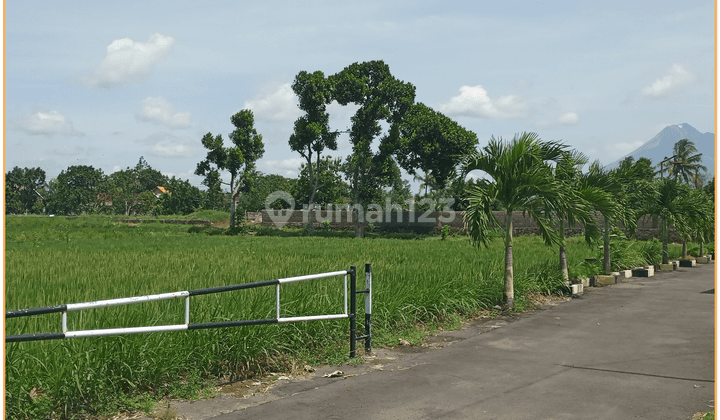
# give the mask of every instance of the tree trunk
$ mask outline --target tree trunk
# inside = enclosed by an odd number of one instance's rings
[[[603,266],[603,270],[605,274],[611,274],[610,245],[610,222],[604,216],[604,249]]]
[[[687,259],[688,255],[687,252],[687,242],[685,239],[682,244],[682,257],[683,259]]]
[[[359,203],[359,167],[356,162],[353,180],[354,194],[354,202],[357,207]],[[355,222],[354,226],[355,230],[355,236],[358,238],[364,238],[364,232],[361,227],[359,215],[359,209],[356,207],[353,210],[355,217]]]
[[[513,230],[512,211],[508,209],[506,219],[505,253],[505,265],[504,288],[504,300],[506,309],[510,310],[514,309],[514,287],[513,283],[514,279],[513,266],[513,252],[512,248],[513,238]]]
[[[239,179],[237,183],[238,185],[236,187],[235,175],[231,175],[230,188],[231,204],[230,209],[231,207],[230,223],[229,227],[235,227],[236,207],[236,195],[238,195],[239,189]]]
[[[568,270],[567,261],[566,250],[564,241],[565,239],[564,218],[559,216],[559,230],[560,238],[559,261],[559,268],[563,275],[564,280],[569,280],[569,274]]]
[[[669,239],[667,222],[663,217],[661,220],[661,231],[663,248],[662,255],[662,264],[668,264],[669,262],[668,241]]]
[[[703,241],[700,241],[700,253],[699,251],[700,256],[704,256],[704,248]]]

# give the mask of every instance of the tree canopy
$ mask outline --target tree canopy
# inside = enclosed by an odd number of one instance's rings
[[[205,159],[198,163],[195,174],[205,177],[203,184],[217,193],[219,186],[223,183],[229,186],[231,203],[231,226],[235,226],[235,216],[236,202],[245,181],[252,176],[256,161],[264,155],[264,146],[261,136],[254,127],[254,117],[251,110],[247,109],[238,112],[231,117],[231,123],[235,126],[235,130],[228,135],[233,146],[224,148],[224,143],[221,135],[213,136],[209,131],[202,139],[202,144],[208,151]],[[226,171],[230,173],[230,182],[222,182],[220,175],[220,171]]]

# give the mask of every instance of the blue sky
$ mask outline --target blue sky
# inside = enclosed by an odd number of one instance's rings
[[[688,123],[702,132],[715,131],[714,3],[710,1],[554,1],[464,2],[409,1],[346,3],[327,1],[216,2],[171,2],[7,2],[5,6],[5,171],[15,166],[44,168],[50,180],[70,165],[92,165],[108,174],[135,165],[142,155],[155,170],[200,184],[201,179],[193,174],[196,164],[206,156],[199,139],[207,132],[226,135],[233,130],[229,116],[246,107],[254,110],[257,130],[264,136],[266,152],[258,167],[261,171],[295,177],[302,159],[286,144],[296,118],[301,115],[289,85],[300,70],[336,73],[355,61],[385,60],[394,76],[417,86],[416,100],[442,112],[476,133],[483,147],[491,136],[509,138],[521,131],[536,131],[544,140],[561,140],[606,165],[627,154],[671,124]],[[332,128],[343,129],[350,125],[353,107],[330,106]],[[339,150],[327,153],[344,157],[350,153],[349,138],[341,136]]]

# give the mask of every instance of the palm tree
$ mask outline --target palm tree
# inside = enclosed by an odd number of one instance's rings
[[[555,211],[558,221],[558,228],[560,240],[559,255],[560,269],[566,281],[569,279],[564,233],[566,221],[569,228],[573,228],[576,224],[583,225],[586,243],[591,244],[599,235],[598,221],[595,212],[599,210],[606,214],[615,214],[619,208],[611,193],[598,186],[587,182],[588,176],[581,173],[581,169],[587,162],[587,157],[578,151],[565,152],[555,167],[555,178],[562,183],[567,195],[567,200],[557,204]],[[598,162],[592,168],[598,168]]]
[[[525,211],[536,221],[546,244],[559,244],[559,236],[547,211],[565,198],[561,183],[556,180],[548,163],[558,161],[567,147],[561,143],[541,141],[536,133],[523,133],[514,137],[510,143],[492,137],[481,153],[476,152],[467,157],[463,165],[464,174],[474,170],[481,170],[491,179],[481,179],[467,191],[468,206],[465,212],[465,222],[470,236],[476,246],[484,245],[489,246],[488,230],[502,229],[502,225],[492,212],[492,204],[496,199],[506,212],[505,229],[505,259],[504,298],[506,309],[514,309],[513,266],[513,211]]]
[[[656,181],[657,193],[654,198],[647,201],[646,214],[659,217],[660,221],[660,230],[663,246],[663,264],[669,264],[668,244],[669,240],[669,229],[674,227],[680,236],[684,236],[691,231],[691,219],[704,216],[690,193],[690,189],[687,185],[679,183],[674,179],[668,178]]]
[[[416,174],[413,178],[414,181],[421,181],[420,188],[418,194],[422,191],[423,187],[425,190],[425,196],[427,196],[429,187],[433,189],[436,181],[434,177],[430,171],[421,176],[421,175]]]
[[[578,183],[579,190],[587,190],[589,195],[594,196],[592,203],[595,211],[603,215],[603,271],[608,275],[611,271],[610,248],[610,231],[612,226],[620,220],[632,226],[633,217],[626,217],[623,209],[628,208],[622,205],[627,200],[621,179],[618,175],[619,172],[609,172],[604,169],[599,161],[595,161],[590,166],[587,173],[582,175]]]
[[[689,221],[689,232],[682,232],[683,240],[683,258],[687,258],[687,240],[692,239],[699,243],[701,257],[704,253],[704,244],[713,240],[715,232],[715,226],[714,219],[715,209],[714,202],[708,194],[701,189],[694,189],[689,192],[691,196],[689,201],[692,203],[695,210],[695,217],[691,217]]]
[[[693,142],[688,139],[681,139],[673,146],[673,156],[660,163],[660,175],[663,171],[667,171],[668,175],[675,180],[680,180],[689,185],[692,184],[696,186],[701,183],[700,170],[704,171],[708,169],[700,163],[702,160],[702,153],[697,153],[698,151]],[[670,166],[664,168],[663,163],[669,160]]]

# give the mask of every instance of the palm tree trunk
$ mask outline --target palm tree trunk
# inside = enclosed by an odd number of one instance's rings
[[[513,236],[513,230],[512,211],[508,209],[506,219],[505,251],[505,265],[504,288],[504,297],[506,309],[511,310],[514,308],[514,289],[513,282],[514,278],[513,269],[513,252],[512,248]]]
[[[605,216],[604,219],[604,250],[603,267],[603,271],[607,274],[611,273],[610,248],[610,223]]]
[[[688,241],[684,240],[682,246],[682,257],[683,259],[687,259],[688,256],[687,251],[687,242]]]
[[[662,255],[662,264],[669,264],[668,240],[669,240],[667,221],[663,217],[661,220],[661,231],[663,248]]]
[[[564,218],[559,216],[559,230],[560,238],[559,261],[559,268],[563,275],[564,280],[569,280],[569,274],[568,270],[565,243],[565,237]]]
[[[704,256],[704,244],[702,240],[700,242],[700,256]]]

